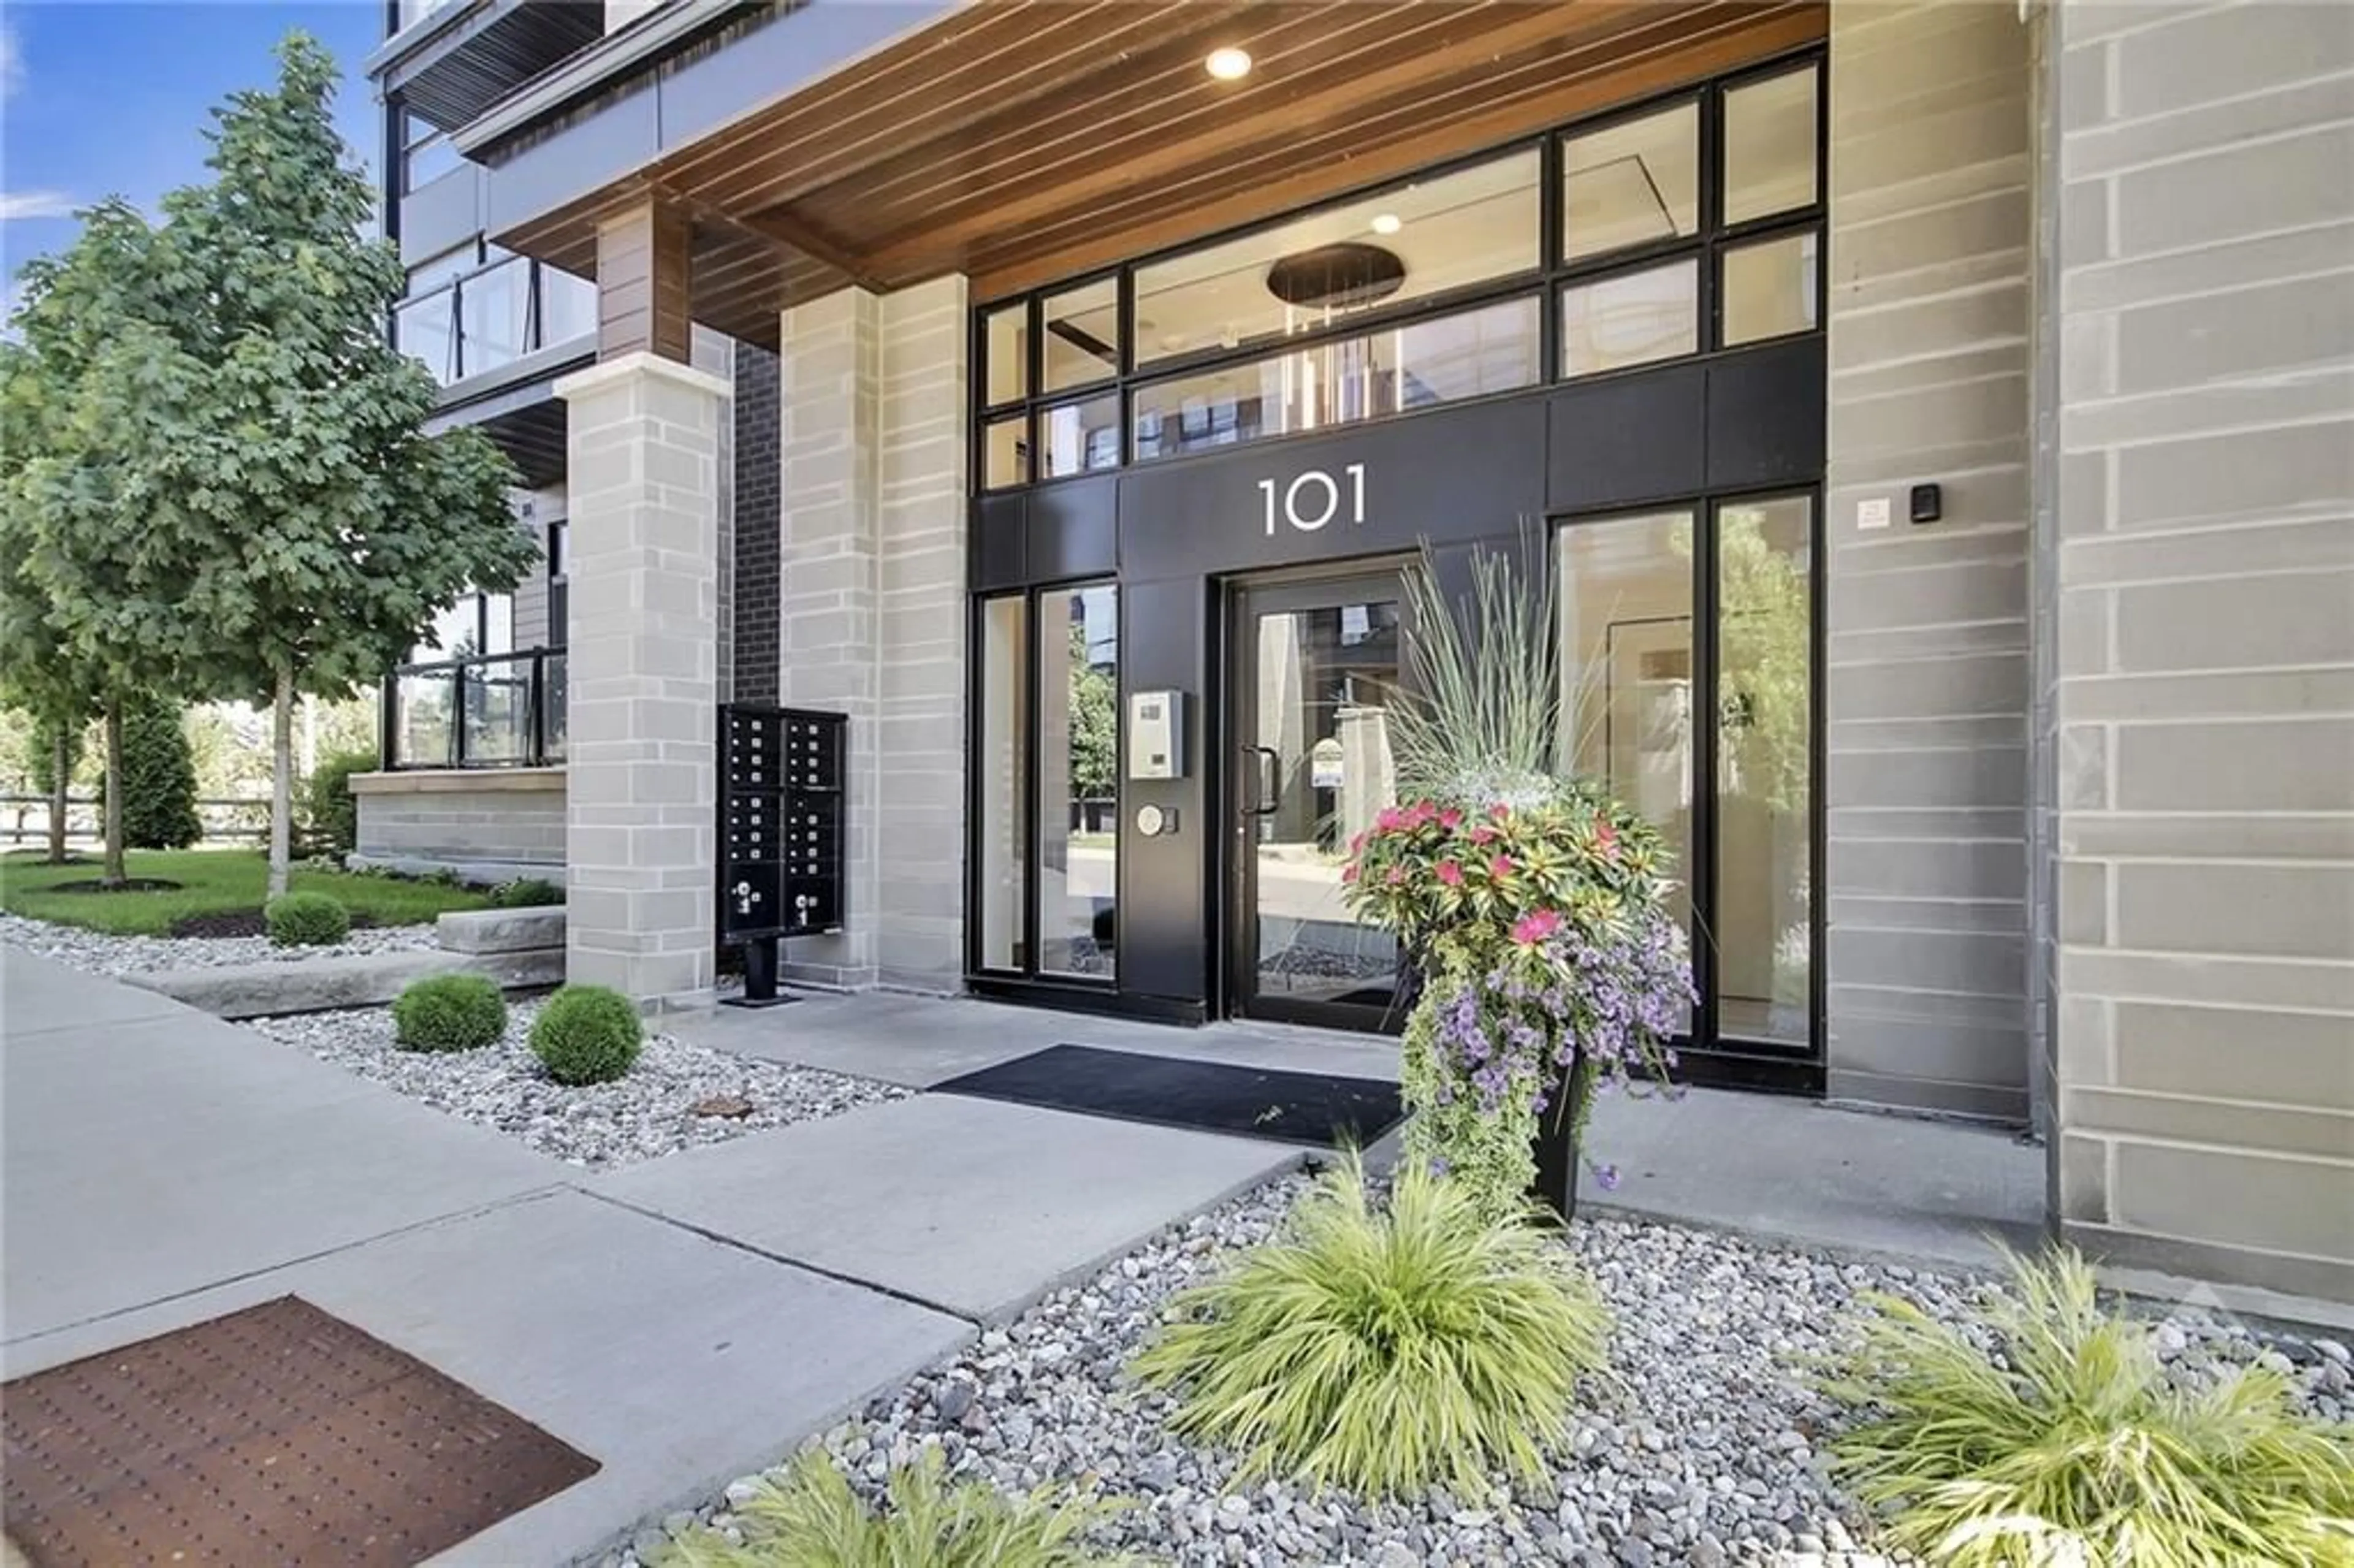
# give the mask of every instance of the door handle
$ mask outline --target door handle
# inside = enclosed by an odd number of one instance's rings
[[[1243,808],[1243,816],[1262,817],[1273,814],[1279,807],[1280,753],[1271,747],[1246,744],[1240,748],[1243,755],[1251,760],[1254,768],[1254,786],[1251,802]]]

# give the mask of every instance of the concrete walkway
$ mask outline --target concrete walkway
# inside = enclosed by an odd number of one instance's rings
[[[15,1377],[293,1293],[430,1363],[599,1459],[599,1474],[455,1548],[438,1562],[506,1565],[558,1563],[604,1550],[642,1518],[689,1505],[970,1340],[981,1320],[1003,1315],[1174,1221],[1298,1161],[1297,1149],[959,1098],[921,1097],[758,1134],[608,1175],[584,1173],[263,1037],[164,999],[0,948],[0,1377]]]

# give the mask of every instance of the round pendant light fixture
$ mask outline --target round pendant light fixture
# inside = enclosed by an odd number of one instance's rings
[[[1247,51],[1238,47],[1228,46],[1215,48],[1205,58],[1204,68],[1213,78],[1221,80],[1237,80],[1248,75],[1253,68],[1253,58]]]
[[[1286,304],[1301,308],[1345,310],[1369,305],[1397,291],[1406,278],[1405,263],[1394,252],[1376,245],[1343,240],[1282,257],[1270,266],[1265,281],[1269,292]]]
[[[1403,227],[1401,218],[1394,213],[1384,212],[1374,216],[1370,222],[1371,230],[1377,235],[1388,236],[1397,234]]]

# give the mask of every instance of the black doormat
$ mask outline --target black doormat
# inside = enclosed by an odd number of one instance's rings
[[[0,1417],[5,1437],[5,1533],[39,1568],[109,1568],[132,1563],[240,1568],[258,1563],[333,1563],[338,1568],[407,1568],[595,1473],[599,1466],[565,1443],[410,1356],[297,1298],[289,1297],[6,1383]]]
[[[1322,1148],[1347,1142],[1368,1146],[1403,1118],[1397,1086],[1376,1080],[1267,1069],[1062,1044],[934,1086],[936,1091],[1172,1127],[1226,1133]]]

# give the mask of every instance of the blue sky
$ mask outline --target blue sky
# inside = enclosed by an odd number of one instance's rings
[[[287,31],[300,26],[320,38],[345,66],[347,80],[335,106],[339,126],[360,157],[372,166],[379,150],[376,109],[357,69],[384,34],[381,0],[270,4],[115,4],[94,0],[5,1],[0,7],[0,251],[13,299],[15,273],[25,259],[69,245],[76,228],[69,211],[109,195],[121,195],[152,210],[163,192],[203,178],[207,111],[232,90],[273,79],[271,48]]]

